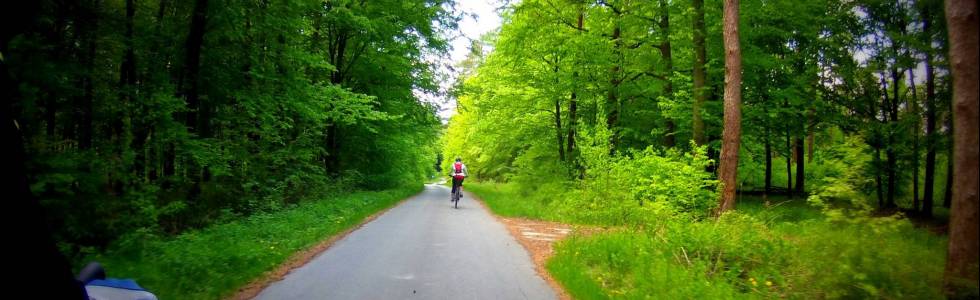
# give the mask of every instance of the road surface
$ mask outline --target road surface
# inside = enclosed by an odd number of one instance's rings
[[[426,185],[424,191],[400,204],[339,241],[305,265],[294,270],[281,281],[274,283],[261,292],[255,299],[550,299],[556,299],[554,291],[534,272],[534,266],[527,253],[491,215],[468,194],[461,200],[459,209],[453,209],[449,200],[449,188],[438,185]]]

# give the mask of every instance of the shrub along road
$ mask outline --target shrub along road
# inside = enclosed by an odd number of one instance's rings
[[[445,299],[554,299],[556,293],[535,273],[534,265],[525,251],[500,223],[468,195],[461,200],[459,209],[453,209],[448,200],[448,187],[428,184],[423,192],[387,212],[344,238],[304,266],[294,270],[282,280],[271,285],[260,293],[256,299],[400,299],[404,298]]]

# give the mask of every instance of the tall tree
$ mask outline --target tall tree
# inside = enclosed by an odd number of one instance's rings
[[[767,197],[770,192],[771,192],[772,186],[772,145],[770,137],[771,132],[767,125],[764,140],[765,163],[764,180],[764,197]]]
[[[186,100],[187,105],[190,110],[187,114],[185,122],[190,132],[198,133],[201,136],[206,136],[205,132],[208,132],[206,105],[201,103],[200,94],[200,67],[201,53],[204,41],[204,37],[207,24],[208,0],[195,0],[190,26],[190,31],[187,37],[185,45],[184,73],[181,82],[182,87],[181,94]]]
[[[795,193],[799,195],[804,195],[804,191],[805,169],[804,165],[805,161],[804,156],[804,142],[802,137],[798,136],[794,142],[794,150],[796,166],[796,172]]]
[[[613,29],[610,38],[613,43],[612,64],[609,69],[609,86],[607,91],[606,102],[604,107],[606,111],[606,126],[610,133],[609,144],[610,142],[610,154],[615,154],[619,143],[620,130],[618,129],[620,118],[621,101],[619,98],[619,90],[622,83],[622,66],[624,58],[623,51],[622,24],[622,18],[623,12],[614,5],[607,5],[613,14]]]
[[[561,116],[562,116],[561,107],[561,97],[555,97],[554,102],[554,117],[557,147],[559,161],[566,161],[566,155],[565,151],[563,137],[564,139],[564,133],[562,129]],[[559,75],[559,65],[560,61],[556,57],[553,69],[555,74],[555,79],[556,87],[559,83],[558,81]]]
[[[666,80],[663,92],[666,97],[673,98],[674,89],[673,86],[673,77],[674,68],[670,37],[670,11],[666,0],[659,0],[660,18],[658,24],[662,41],[659,47],[662,57],[665,63],[665,76]],[[668,117],[665,121],[666,133],[664,137],[664,145],[667,147],[675,147],[675,134],[676,128],[673,120]]]
[[[573,86],[569,104],[569,114],[567,127],[568,127],[566,152],[569,156],[569,159],[574,162],[574,158],[576,131],[578,125],[577,121],[578,105],[578,95],[581,84],[578,69],[573,72],[572,84]],[[577,29],[576,34],[581,36],[584,32],[584,16],[585,4],[584,1],[576,5],[577,16],[576,29]]]
[[[928,217],[932,216],[934,201],[935,169],[936,165],[936,121],[935,86],[935,74],[933,58],[933,51],[931,47],[933,40],[932,30],[933,30],[932,17],[928,6],[922,5],[924,7],[920,13],[922,17],[923,31],[926,36],[926,42],[929,47],[925,48],[926,89],[925,106],[926,121],[925,128],[925,143],[926,149],[924,183],[924,193],[922,201],[922,214]]]
[[[76,22],[84,25],[79,26],[77,31],[84,46],[84,53],[80,55],[82,59],[84,67],[84,75],[81,79],[81,83],[82,95],[78,97],[75,107],[76,111],[78,148],[83,150],[91,148],[93,144],[93,105],[95,89],[95,78],[94,78],[97,50],[97,43],[100,14],[100,9],[101,5],[99,0],[93,0],[82,5],[84,13],[82,13]]]
[[[126,9],[125,34],[124,38],[125,52],[120,69],[120,90],[122,103],[126,104],[131,107],[142,107],[140,103],[135,103],[135,96],[138,94],[137,87],[138,78],[137,77],[134,38],[135,0],[126,0]],[[133,176],[141,178],[144,172],[145,166],[145,155],[144,146],[148,129],[148,124],[136,124],[131,141],[127,147],[121,147],[121,149],[132,149],[135,155],[131,171]],[[133,128],[133,123],[134,116],[130,115],[130,109],[124,109],[125,113],[125,122],[129,124],[128,128]]]
[[[705,126],[702,115],[703,107],[706,97],[706,70],[705,72],[706,59],[705,40],[706,30],[704,20],[704,5],[703,0],[692,0],[693,12],[693,34],[694,56],[694,63],[692,72],[694,101],[692,106],[693,138],[697,145],[704,145],[707,141],[705,135]]]
[[[945,10],[950,42],[950,61],[953,80],[953,126],[955,130],[953,150],[954,156],[953,192],[949,234],[949,243],[944,284],[948,295],[965,297],[969,292],[976,293],[978,289],[978,279],[980,272],[980,241],[978,237],[980,229],[978,200],[980,171],[980,126],[980,91],[978,87],[980,73],[978,44],[980,44],[980,20],[977,1],[965,0],[947,0]]]
[[[793,175],[792,171],[793,161],[795,156],[793,154],[795,149],[792,145],[791,130],[789,122],[784,122],[785,144],[784,152],[785,154],[786,178],[787,178],[786,187],[786,192],[793,198]],[[789,109],[789,104],[788,99],[784,99],[783,106],[784,109]]]
[[[912,138],[912,171],[913,189],[912,196],[913,198],[912,211],[918,211],[920,206],[919,203],[919,158],[920,154],[919,149],[919,134],[921,130],[921,121],[918,101],[913,68],[910,67],[907,69],[909,81],[909,87],[911,90],[911,97],[907,97],[906,105],[908,112],[912,119],[912,127],[910,131]]]
[[[815,116],[814,108],[812,106],[807,109],[807,124],[806,128],[807,136],[807,147],[806,151],[807,157],[807,163],[812,163],[815,149],[814,149],[816,126],[817,126]]]
[[[891,87],[895,93],[889,100],[886,93],[886,102],[885,113],[888,117],[889,124],[888,125],[886,152],[886,163],[885,167],[886,179],[886,208],[896,208],[895,199],[898,181],[897,174],[898,154],[896,150],[897,146],[896,138],[897,134],[895,128],[899,121],[898,108],[900,102],[899,97],[900,74],[895,62],[891,68],[891,76],[892,82]],[[897,50],[895,52],[897,57]]]
[[[725,63],[724,126],[719,171],[719,178],[723,185],[718,213],[735,208],[735,193],[737,186],[738,153],[740,146],[741,124],[741,82],[742,78],[741,53],[739,38],[739,0],[724,0],[724,26]]]

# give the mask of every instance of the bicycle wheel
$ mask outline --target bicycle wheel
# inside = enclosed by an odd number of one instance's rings
[[[451,203],[456,201],[456,189],[457,188],[453,187],[450,192],[450,201]]]

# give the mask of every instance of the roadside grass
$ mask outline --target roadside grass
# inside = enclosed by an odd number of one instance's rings
[[[542,220],[555,221],[562,221],[559,217],[551,211],[546,203],[529,195],[521,193],[521,189],[516,185],[512,184],[504,184],[477,182],[464,182],[464,190],[477,194],[492,211],[496,214],[505,217],[519,217]]]
[[[791,199],[770,196],[768,207],[759,196],[742,196],[735,211],[715,220],[692,221],[686,218],[660,217],[647,224],[622,224],[617,229],[584,236],[572,236],[556,245],[555,254],[546,265],[549,272],[575,299],[653,299],[860,298],[895,298],[942,299],[941,285],[946,249],[946,238],[916,227],[908,219],[887,217],[833,217],[810,205],[802,198]],[[580,217],[528,196],[517,184],[467,184],[469,190],[479,195],[494,212],[504,216],[533,218],[588,225],[605,225],[603,221]]]
[[[304,203],[295,207],[272,213],[254,215],[243,219],[184,233],[172,238],[161,238],[147,233],[130,235],[111,245],[104,253],[94,255],[89,259],[101,262],[111,278],[133,278],[142,286],[155,294],[161,299],[218,299],[230,296],[244,285],[274,269],[295,253],[357,225],[368,216],[392,206],[401,200],[419,192],[422,186],[410,186],[382,191],[356,192]]]

